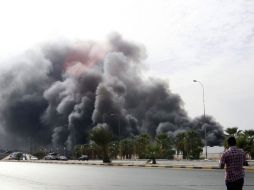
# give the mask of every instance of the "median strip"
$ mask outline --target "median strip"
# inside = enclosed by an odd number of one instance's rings
[[[181,164],[161,164],[159,163],[155,164],[139,163],[135,163],[135,161],[132,163],[118,163],[120,162],[104,163],[101,162],[87,161],[86,162],[80,161],[71,160],[67,161],[59,161],[39,160],[19,160],[21,161],[15,160],[2,160],[2,162],[20,162],[39,163],[58,164],[71,164],[82,165],[101,166],[108,166],[127,167],[141,167],[146,168],[144,167],[151,168],[159,168],[178,169],[184,169],[203,170],[216,170],[220,169],[220,168],[216,166],[212,166],[206,165],[202,166],[194,165],[195,164],[190,165],[186,164],[187,165]],[[246,166],[248,167],[244,167],[246,172],[254,172],[254,166]]]

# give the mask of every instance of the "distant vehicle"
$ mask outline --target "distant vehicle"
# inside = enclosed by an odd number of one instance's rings
[[[63,161],[67,161],[69,159],[65,156],[61,155],[62,156],[58,156],[57,159]]]
[[[25,159],[25,158],[22,152],[13,152],[12,154],[11,152],[9,159],[12,160],[21,160]]]
[[[77,159],[80,161],[80,160],[84,160],[88,161],[88,159],[89,159],[87,155],[83,155]]]
[[[46,160],[56,160],[56,157],[51,155],[47,155],[43,158]]]
[[[38,160],[38,157],[34,156],[31,155],[30,158],[30,160]]]
[[[46,160],[57,160],[58,156],[59,156],[58,153],[50,153],[43,158]]]

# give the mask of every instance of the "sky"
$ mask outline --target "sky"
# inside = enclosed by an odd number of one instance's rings
[[[47,42],[61,40],[73,41],[78,40],[89,40],[104,41],[111,32],[118,32],[126,39],[142,44],[146,47],[147,58],[144,62],[147,67],[145,76],[158,77],[168,81],[171,90],[181,96],[186,110],[191,118],[203,115],[202,86],[193,82],[194,79],[202,82],[205,90],[205,100],[206,114],[211,115],[226,128],[236,126],[243,130],[248,129],[253,129],[254,119],[254,92],[252,88],[254,84],[254,1],[250,0],[158,0],[151,1],[147,0],[112,0],[102,1],[94,0],[90,1],[82,0],[24,0],[20,1],[9,0],[0,2],[0,21],[1,25],[0,36],[0,69],[9,64],[8,60],[40,44]]]

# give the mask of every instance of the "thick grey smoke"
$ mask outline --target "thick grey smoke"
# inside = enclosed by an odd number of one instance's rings
[[[39,145],[67,146],[70,150],[74,144],[88,143],[88,133],[96,124],[106,123],[110,126],[115,138],[134,136],[142,132],[147,132],[153,136],[159,133],[164,132],[173,137],[179,132],[194,128],[198,129],[203,135],[202,120],[196,119],[192,121],[188,117],[183,107],[183,103],[180,96],[171,92],[167,83],[161,80],[152,78],[148,79],[142,79],[141,74],[144,67],[142,63],[146,56],[144,47],[124,40],[120,35],[115,34],[110,37],[108,45],[103,45],[93,42],[78,42],[74,44],[48,44],[38,50],[31,51],[15,61],[16,62],[11,69],[2,71],[0,77],[0,113],[1,129],[7,139],[16,139],[24,144],[29,139]],[[220,125],[207,117],[208,142],[213,145],[221,142],[223,132]]]
[[[205,132],[206,130],[207,140],[207,144],[211,146],[217,145],[222,143],[223,135],[223,130],[221,125],[217,122],[210,116],[206,116],[204,119],[204,116],[203,116],[195,118],[192,122],[193,128],[198,131],[199,131],[202,137],[205,137]]]

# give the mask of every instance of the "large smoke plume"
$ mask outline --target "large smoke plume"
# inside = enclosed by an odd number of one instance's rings
[[[74,144],[87,143],[90,129],[100,123],[106,123],[110,126],[115,138],[133,136],[146,132],[153,136],[159,133],[164,132],[173,136],[180,132],[196,128],[201,134],[205,133],[202,127],[203,119],[199,118],[192,120],[188,118],[181,99],[178,95],[171,92],[166,82],[155,78],[143,79],[141,75],[144,67],[143,62],[146,56],[144,46],[125,41],[119,34],[113,34],[105,46],[94,42],[79,42],[72,44],[49,44],[29,52],[17,59],[11,68],[0,73],[0,111],[1,133],[7,142],[12,142],[14,146],[29,141],[42,145],[66,146],[70,149]],[[207,117],[208,144],[212,145],[219,144],[222,139],[222,127],[211,118]]]

